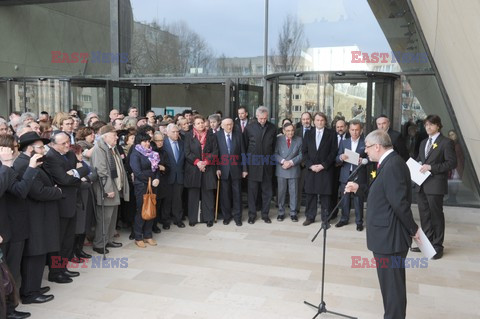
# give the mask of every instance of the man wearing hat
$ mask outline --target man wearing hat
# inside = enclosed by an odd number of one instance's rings
[[[103,245],[103,235],[105,238],[106,248],[113,248],[121,247],[122,244],[113,241],[120,197],[129,202],[129,186],[127,178],[120,154],[116,147],[118,138],[114,127],[110,125],[105,125],[99,131],[100,138],[94,148],[91,159],[92,167],[97,168],[98,180],[93,183],[93,187],[96,199],[97,209],[95,237],[93,244],[93,250],[101,255],[109,252]],[[104,208],[102,211],[102,200]],[[101,233],[104,229],[105,234]]]
[[[76,156],[70,149],[70,136],[64,132],[58,132],[51,137],[50,148],[45,157],[43,168],[52,179],[54,184],[60,188],[63,196],[59,201],[60,229],[60,250],[59,254],[50,254],[48,260],[50,268],[50,272],[48,278],[49,281],[60,283],[67,283],[72,282],[71,277],[76,277],[80,275],[79,272],[69,271],[61,261],[72,257],[75,237],[76,208],[77,198],[81,184],[81,178],[87,176],[90,172],[89,168],[84,166],[77,160]]]
[[[41,288],[42,277],[47,253],[56,252],[60,250],[60,221],[58,209],[58,202],[62,197],[62,192],[53,182],[41,166],[36,166],[37,174],[33,181],[27,198],[24,202],[27,208],[27,215],[29,220],[28,227],[28,237],[25,243],[21,268],[22,282],[20,290],[21,299],[24,304],[48,302],[55,297],[43,294],[49,291],[48,287]],[[14,170],[20,175],[24,173],[28,167],[31,157],[37,154],[43,157],[45,152],[45,144],[49,143],[48,139],[40,138],[36,132],[27,132],[20,137],[19,142],[19,146],[20,154],[15,161],[13,165]]]

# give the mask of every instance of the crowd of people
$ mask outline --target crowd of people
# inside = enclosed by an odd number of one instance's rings
[[[326,114],[303,112],[300,124],[285,119],[279,129],[271,122],[268,108],[261,106],[256,109],[254,118],[250,118],[245,107],[238,108],[236,118],[223,117],[221,111],[206,117],[190,109],[174,116],[157,116],[152,110],[140,117],[137,107],[131,107],[126,116],[114,108],[107,119],[102,119],[94,112],[81,118],[78,110],[53,114],[11,113],[8,120],[0,118],[0,228],[1,251],[19,290],[20,298],[23,304],[48,302],[54,298],[41,283],[45,265],[49,267],[48,280],[57,283],[70,283],[80,273],[67,269],[67,262],[93,257],[84,250],[84,244],[92,245],[93,251],[99,254],[108,254],[109,250],[123,246],[116,239],[118,226],[130,227],[130,238],[139,249],[157,245],[153,234],[175,227],[186,228],[185,221],[193,228],[200,222],[211,228],[219,217],[226,226],[233,221],[238,228],[244,224],[242,192],[246,192],[248,212],[247,223],[254,224],[257,220],[257,212],[263,222],[271,224],[271,202],[275,197],[278,208],[277,222],[285,221],[288,201],[290,221],[298,223],[302,196],[306,198],[304,227],[314,223],[317,217],[317,206],[320,201],[320,220],[327,226],[341,212],[336,228],[349,224],[351,202],[354,206],[356,230],[363,231],[365,192],[350,192],[341,197],[355,170],[355,181],[362,189],[375,177],[375,169],[370,173],[367,165],[358,165],[368,159],[368,147],[363,134],[364,123],[354,119],[348,122],[338,117],[330,126]],[[434,177],[418,188],[422,227],[434,244],[439,259],[443,253],[444,226],[443,213],[443,195],[447,193],[446,180],[452,174],[462,174],[463,167],[457,167],[456,150],[452,141],[440,134],[441,120],[435,114],[426,118],[425,126],[429,139],[416,142],[391,129],[388,117],[381,115],[376,120],[378,130],[386,132],[394,149],[404,160],[413,155],[424,163],[421,169],[430,171]],[[150,185],[157,196],[157,218],[150,220],[142,219],[143,197]],[[16,310],[16,298],[6,298],[5,312],[8,318],[26,318],[30,314]],[[347,154],[346,149],[359,154],[358,162],[353,163]],[[431,150],[441,151],[443,155],[430,157]],[[340,209],[331,212],[338,202]]]

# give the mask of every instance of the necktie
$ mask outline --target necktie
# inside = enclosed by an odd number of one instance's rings
[[[227,138],[226,140],[227,144],[227,148],[229,155],[231,152],[231,141],[232,143],[230,136],[230,134],[227,134]]]
[[[316,149],[318,150],[320,144],[321,138],[321,131],[317,131],[316,140]]]
[[[173,143],[172,151],[173,150],[175,162],[178,162],[178,155],[179,151],[178,147],[178,143],[179,142],[175,141]]]
[[[303,129],[303,133],[302,137],[304,137],[307,130],[306,128]]]
[[[289,149],[291,145],[291,141],[288,137],[287,139],[287,146]]]
[[[377,171],[379,169],[380,165],[380,163],[377,163]]]
[[[430,137],[428,141],[427,147],[427,151],[426,151],[425,155],[426,159],[428,157],[430,152],[431,152],[432,146],[432,138]]]
[[[241,121],[241,125],[242,133],[244,132],[245,124],[245,122],[243,121]]]

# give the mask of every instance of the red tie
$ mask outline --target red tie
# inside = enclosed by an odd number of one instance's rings
[[[291,141],[288,137],[287,139],[287,147],[290,148],[291,142]]]
[[[380,163],[377,163],[377,171],[379,169],[380,165]]]
[[[241,120],[241,124],[242,134],[244,131],[245,125],[243,120],[242,122]]]

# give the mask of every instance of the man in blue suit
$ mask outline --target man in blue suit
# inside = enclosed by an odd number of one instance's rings
[[[232,214],[237,226],[242,226],[241,186],[241,180],[247,176],[247,170],[246,163],[242,163],[242,153],[246,153],[241,131],[233,130],[234,124],[232,118],[225,118],[221,125],[222,129],[216,133],[217,140],[219,151],[219,165],[216,173],[218,178],[221,180],[220,185],[220,206],[224,216],[223,224],[228,225],[232,219]]]
[[[293,125],[287,122],[283,127],[283,135],[279,135],[277,138],[275,151],[276,165],[276,173],[278,184],[278,207],[279,205],[277,221],[284,221],[285,209],[284,207],[287,188],[287,184],[290,198],[290,216],[292,221],[296,222],[298,221],[297,212],[297,191],[300,174],[300,165],[302,161],[302,137],[294,136],[295,130]]]
[[[360,154],[359,165],[362,160],[367,157],[365,153],[365,142],[362,135],[363,125],[359,120],[351,120],[349,124],[349,129],[350,137],[341,141],[338,153],[336,159],[337,164],[341,165],[340,175],[339,179],[340,183],[340,188],[342,195],[350,175],[358,166],[344,161],[348,160],[348,157],[345,153],[345,148]],[[344,195],[341,205],[342,209],[342,215],[339,222],[334,226],[340,227],[347,225],[349,221],[350,211],[350,203],[352,196],[354,202],[357,231],[363,231],[363,218],[364,198],[363,194],[358,194],[348,193]],[[367,185],[367,175],[366,166],[361,167],[356,176],[356,183],[363,185]]]
[[[174,224],[183,229],[185,225],[182,221],[182,198],[184,179],[184,166],[185,160],[184,143],[180,138],[179,129],[175,124],[171,123],[167,126],[167,134],[168,138],[165,139],[163,148],[167,152],[169,163],[169,171],[165,178],[167,179],[167,183],[171,186],[172,196],[165,201],[165,206],[162,210],[162,223],[164,229],[170,229],[170,218],[172,218]]]

